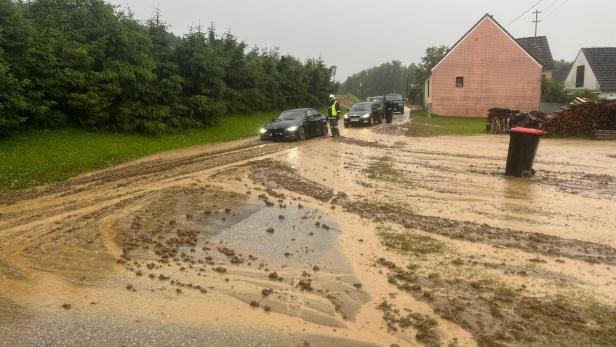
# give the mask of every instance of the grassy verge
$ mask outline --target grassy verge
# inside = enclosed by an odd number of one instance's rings
[[[358,103],[363,101],[356,96],[352,94],[344,94],[346,95],[341,95],[337,97],[339,98],[346,99],[350,101],[352,104]]]
[[[192,129],[185,132],[154,137],[131,134],[124,134],[101,132],[92,132],[71,128],[51,130],[31,130],[13,133],[8,137],[0,140],[0,192],[9,189],[20,189],[53,182],[93,169],[106,167],[159,152],[186,147],[234,140],[259,134],[258,129],[273,117],[274,113],[257,113],[246,115],[230,116],[221,118],[217,125],[208,128]]]
[[[411,115],[414,119],[411,126],[407,132],[407,136],[426,136],[449,135],[472,135],[485,133],[486,123],[486,119],[479,117],[466,117],[444,116],[433,115],[429,118],[426,113],[422,111],[416,111]]]

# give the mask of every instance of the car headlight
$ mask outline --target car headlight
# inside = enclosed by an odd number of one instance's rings
[[[267,131],[267,129],[263,128],[260,129],[260,134],[265,134]]]
[[[363,117],[361,118],[366,119],[370,117],[370,114],[365,114],[361,116]]]
[[[292,126],[286,129],[289,132],[295,132],[298,128],[298,126]]]
[[[344,119],[348,119],[349,118],[348,114],[345,114],[344,117]]]

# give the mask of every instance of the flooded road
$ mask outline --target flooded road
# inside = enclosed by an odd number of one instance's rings
[[[0,346],[76,345],[313,346],[571,346],[616,344],[616,212],[616,143],[579,140],[545,139],[541,143],[535,167],[537,176],[528,180],[503,177],[508,140],[507,136],[407,137],[404,129],[414,126],[406,114],[391,125],[343,130],[342,139],[321,138],[297,143],[263,143],[251,140],[170,152],[37,189],[11,193],[0,197]]]

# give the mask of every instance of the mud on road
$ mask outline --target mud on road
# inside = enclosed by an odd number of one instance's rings
[[[396,130],[397,124],[344,130],[343,138],[276,144],[247,141],[167,153],[38,189],[11,193],[0,197],[0,346],[69,345],[348,346],[611,346],[616,344],[616,237],[613,227],[616,223],[616,143],[549,139],[540,144],[535,179],[513,179],[502,177],[508,138],[497,136],[411,138]]]

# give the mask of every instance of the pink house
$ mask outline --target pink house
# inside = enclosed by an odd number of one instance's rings
[[[542,77],[545,73],[543,64],[528,51],[499,24],[491,15],[487,14],[468,31],[431,70],[431,74],[425,83],[425,105],[431,114],[458,116],[487,116],[488,110],[495,107],[527,111],[538,110],[540,105]]]

